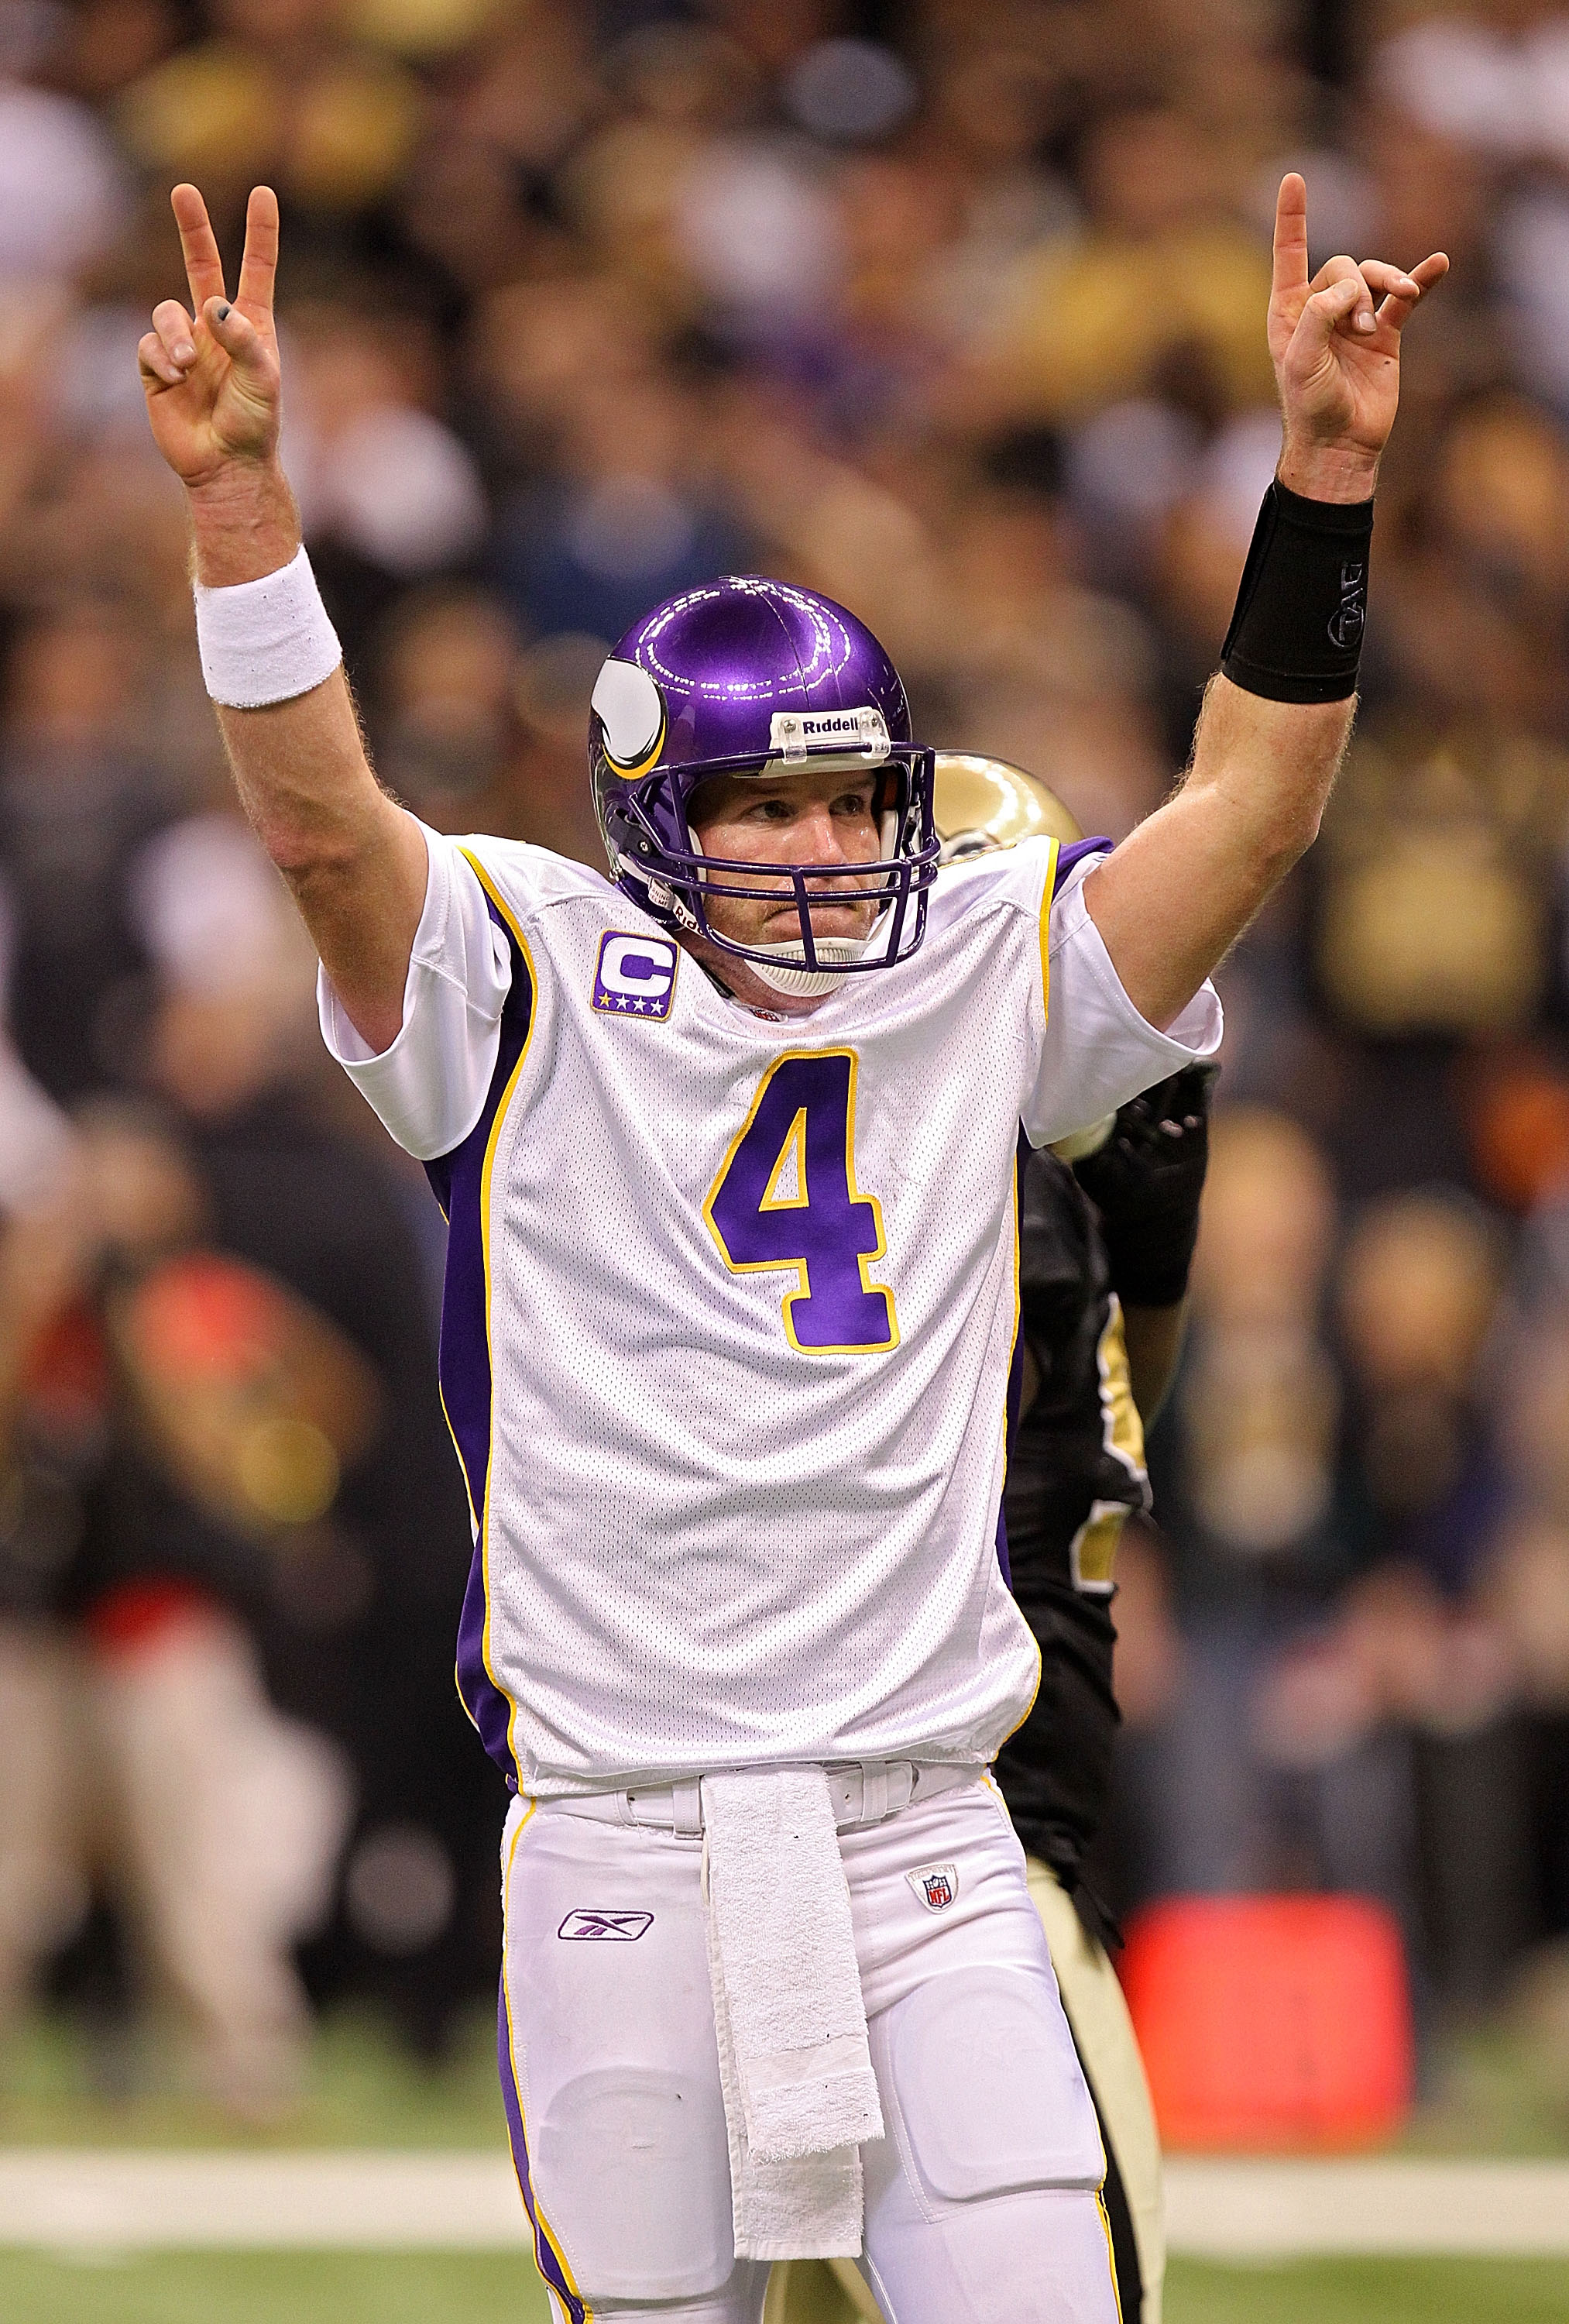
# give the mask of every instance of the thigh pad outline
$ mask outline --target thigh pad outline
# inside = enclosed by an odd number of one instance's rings
[[[720,2091],[699,2074],[687,2079],[653,2069],[611,2067],[584,2072],[561,2084],[531,2129],[534,2177],[539,2198],[590,2309],[603,2301],[665,2301],[693,2298],[720,2290],[735,2269],[728,2143]]]
[[[889,2050],[896,2101],[915,2168],[928,2200],[963,2203],[1031,2189],[1100,2186],[1106,2164],[1094,2109],[1054,1987],[1046,1977],[1003,1968],[977,1968],[935,1977],[896,2005],[891,2015]]]

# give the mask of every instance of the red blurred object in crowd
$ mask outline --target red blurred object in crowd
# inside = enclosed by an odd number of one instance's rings
[[[102,1420],[112,1389],[110,1357],[100,1318],[84,1299],[60,1309],[43,1327],[31,1347],[23,1368],[22,1390],[31,1414],[50,1434],[70,1433]]]
[[[194,1628],[209,1628],[223,1618],[218,1600],[195,1584],[170,1577],[151,1576],[116,1585],[98,1596],[84,1613],[81,1628],[95,1649],[106,1658],[127,1659],[159,1650],[172,1637],[188,1633]]]
[[[1569,1084],[1547,1063],[1528,1054],[1503,1064],[1482,1078],[1471,1105],[1471,1130],[1478,1176],[1485,1190],[1511,1209],[1524,1213],[1541,1202],[1569,1194]]]
[[[191,1374],[242,1379],[281,1360],[292,1310],[265,1277],[225,1258],[201,1251],[165,1265],[142,1286],[137,1304],[137,1319],[146,1358],[172,1377]]]
[[[1170,1899],[1140,1914],[1131,1926],[1120,1969],[1164,2142],[1186,2148],[1348,2149],[1378,2144],[1399,2130],[1412,2100],[1414,2047],[1406,1963],[1399,1927],[1386,1908],[1350,1895],[1265,1895]]]

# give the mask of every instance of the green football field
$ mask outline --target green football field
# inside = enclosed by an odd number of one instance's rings
[[[334,2148],[506,2150],[487,2014],[478,2013],[441,2070],[418,2066],[365,2016],[336,2015],[322,2028],[300,2103],[282,2120],[245,2129],[216,2116],[181,2089],[157,2042],[106,2061],[102,2044],[68,2019],[36,2020],[0,2051],[0,2147],[225,2149]],[[0,2249],[0,2324],[547,2324],[544,2294],[526,2254],[387,2255],[228,2252],[67,2257]],[[1564,2324],[1569,2318],[1569,2261],[1324,2259],[1275,2266],[1217,2266],[1181,2259],[1171,2264],[1166,2312],[1170,2324]],[[1448,2056],[1404,2143],[1407,2153],[1562,2155],[1569,2145],[1569,2093],[1546,2073],[1535,2045],[1495,2034],[1474,2038]]]
[[[0,2314],[7,2324],[546,2324],[546,2303],[527,2259],[471,2255],[367,2256],[228,2254],[139,2257],[121,2264],[82,2263],[0,2254]],[[1169,2324],[1561,2324],[1569,2312],[1569,2264],[1524,2261],[1340,2261],[1243,2269],[1173,2263],[1165,2309]]]
[[[298,2102],[271,2122],[241,2125],[205,2105],[182,2083],[174,2046],[151,2029],[109,2045],[78,2019],[59,2013],[33,2018],[0,2044],[0,2148],[45,2145],[91,2148],[292,2148],[342,2147],[505,2149],[506,2133],[496,2073],[494,2012],[482,2006],[464,2021],[441,2066],[424,2065],[408,2054],[371,2011],[335,2011],[319,2027]],[[1525,2028],[1478,2027],[1447,2043],[1432,2062],[1424,2099],[1399,2145],[1413,2155],[1569,2156],[1569,2062]]]

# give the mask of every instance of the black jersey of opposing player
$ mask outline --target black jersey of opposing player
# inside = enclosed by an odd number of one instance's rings
[[[1041,1648],[1041,1683],[1030,1716],[1000,1753],[996,1772],[1023,1847],[1049,1863],[1070,1890],[1105,1810],[1118,1713],[1112,1686],[1112,1568],[1117,1540],[1128,1515],[1149,1506],[1142,1429],[1129,1388],[1120,1314],[1094,1208],[1069,1168],[1043,1150],[1026,1160],[1020,1194],[1021,1326],[1030,1360],[1025,1377],[1039,1383],[1014,1431],[1005,1496],[1006,1534],[1014,1595]]]

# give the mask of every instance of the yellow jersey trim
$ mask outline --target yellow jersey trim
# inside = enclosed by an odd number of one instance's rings
[[[1109,2269],[1118,2324],[1124,2324],[1124,2316],[1116,2270],[1115,2251],[1110,2223],[1102,2190],[1097,2189],[1095,2197],[1097,2211],[1106,2242]]]
[[[1049,1022],[1051,974],[1050,961],[1050,922],[1061,843],[1054,836],[1050,842],[1039,918],[1039,940],[1043,1018]]]

